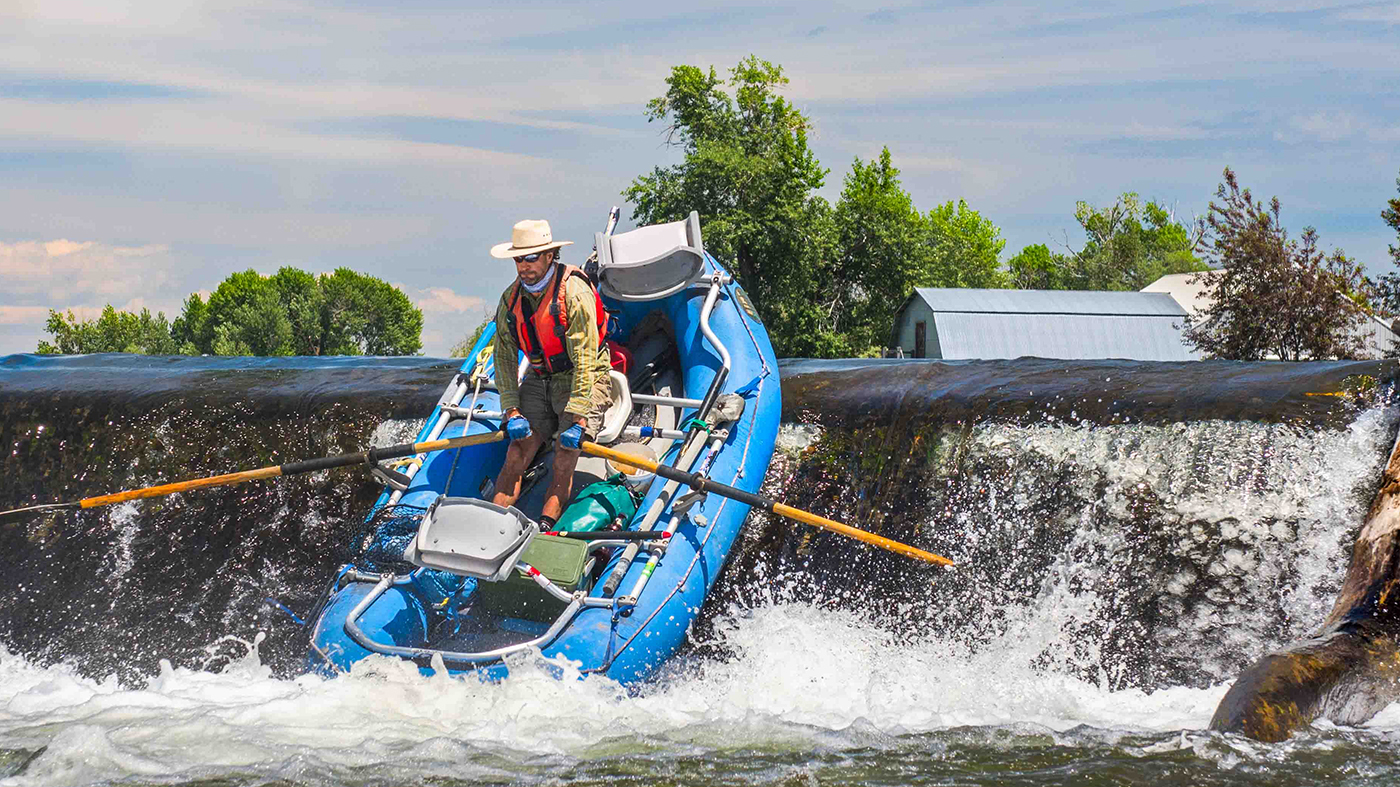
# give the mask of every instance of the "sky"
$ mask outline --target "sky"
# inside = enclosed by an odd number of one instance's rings
[[[1279,196],[1289,231],[1315,226],[1325,249],[1340,247],[1376,273],[1391,271],[1387,248],[1397,237],[1378,217],[1400,176],[1400,4],[1259,0],[1222,5],[1174,2],[997,3],[719,2],[483,3],[464,1],[0,0],[0,354],[34,351],[50,308],[94,317],[104,304],[177,315],[188,293],[211,290],[230,273],[251,268],[267,274],[288,265],[319,273],[345,266],[397,284],[425,312],[424,353],[440,356],[474,328],[514,275],[510,265],[487,254],[521,218],[547,218],[556,238],[577,242],[565,261],[581,262],[623,189],[638,175],[679,160],[643,112],[675,64],[714,66],[721,74],[750,53],[782,65],[791,80],[785,93],[816,125],[811,146],[830,172],[823,194],[834,201],[854,158],[873,159],[887,145],[916,204],[923,209],[961,198],[1001,228],[1008,258],[1027,244],[1080,248],[1075,202],[1106,205],[1127,190],[1164,204],[1184,219],[1204,214],[1226,165],[1259,197]],[[633,226],[625,204],[621,231]]]

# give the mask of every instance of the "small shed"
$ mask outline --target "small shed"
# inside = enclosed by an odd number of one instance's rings
[[[1030,357],[1073,359],[1119,359],[1176,361],[1197,360],[1201,355],[1182,342],[1181,331],[1186,312],[1169,294],[1141,292],[941,288],[915,288],[895,314],[893,344],[907,357],[949,359],[988,359]]]

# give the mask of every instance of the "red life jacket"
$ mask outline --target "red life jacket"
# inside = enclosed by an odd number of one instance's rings
[[[536,308],[521,294],[522,286],[517,280],[509,302],[508,319],[518,345],[539,373],[549,375],[571,370],[574,366],[565,343],[568,325],[565,283],[568,277],[577,276],[588,284],[595,297],[595,307],[600,347],[605,345],[608,314],[598,292],[581,268],[556,262],[553,281],[547,295],[540,300],[539,307],[548,304],[548,308]]]

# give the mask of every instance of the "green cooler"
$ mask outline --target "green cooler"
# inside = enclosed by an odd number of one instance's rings
[[[477,603],[485,610],[497,615],[547,623],[553,622],[563,610],[565,604],[544,590],[531,578],[516,570],[505,580],[498,582],[479,582]],[[534,567],[564,592],[571,593],[580,588],[588,552],[589,542],[557,536],[536,535],[519,559]]]

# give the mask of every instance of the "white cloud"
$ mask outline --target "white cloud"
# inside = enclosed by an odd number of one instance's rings
[[[420,296],[416,304],[425,314],[432,313],[462,313],[485,314],[486,301],[482,298],[475,296],[458,294],[448,287],[431,287],[420,291]]]
[[[482,297],[460,294],[447,287],[437,286],[416,290],[416,296],[401,285],[395,284],[409,293],[424,315],[424,329],[421,336],[424,354],[430,356],[446,356],[453,346],[469,336],[481,322],[489,316],[487,301]]]
[[[6,282],[3,297],[10,299],[43,296],[56,303],[90,299],[107,301],[125,299],[161,286],[169,279],[174,260],[167,245],[157,244],[134,247],[112,245],[94,241],[76,242],[64,238],[51,241],[22,241],[14,243],[0,243],[0,277]]]
[[[55,240],[0,243],[0,280],[6,284],[0,298],[8,302],[0,306],[0,354],[12,352],[32,352],[38,340],[50,338],[44,330],[50,309],[84,320],[98,319],[107,303],[123,311],[140,312],[144,307],[173,319],[180,314],[181,302],[174,288],[178,261],[165,244],[130,246],[60,238]]]
[[[349,155],[344,146],[312,134],[290,132],[297,120],[350,115],[404,115],[504,121],[616,133],[606,127],[556,121],[522,110],[636,108],[660,91],[660,79],[678,61],[725,67],[751,51],[750,38],[735,37],[733,25],[697,25],[679,9],[634,2],[614,2],[587,16],[568,6],[453,3],[452,9],[365,5],[352,9],[325,8],[297,2],[166,6],[128,17],[109,3],[35,3],[29,27],[18,44],[0,52],[0,66],[77,78],[176,86],[205,94],[224,108],[187,107],[244,145],[301,147],[310,155]],[[749,26],[767,39],[762,55],[787,66],[795,99],[862,102],[1062,85],[1114,84],[1127,80],[1217,76],[1223,66],[1238,75],[1259,71],[1260,63],[1347,63],[1356,68],[1383,72],[1390,47],[1319,41],[1304,49],[1288,47],[1293,31],[1264,27],[1237,30],[1239,12],[1347,8],[1336,3],[1245,3],[1212,12],[1224,25],[1202,25],[1200,19],[1171,20],[1179,2],[1150,2],[1130,8],[1087,6],[1049,8],[1033,3],[986,8],[892,9],[901,24],[870,27],[865,17],[878,3],[862,8],[819,2],[745,11]],[[571,40],[600,33],[603,18],[639,21],[660,32],[648,36],[602,40],[598,46],[521,47],[517,31],[528,30],[541,40]],[[182,133],[189,123],[148,102],[132,99],[143,113],[156,113],[138,128],[156,138]],[[1168,12],[1152,34],[1125,41],[1116,27],[1135,15]],[[1391,20],[1399,11],[1394,4],[1344,10],[1342,18]],[[234,126],[255,114],[261,134],[246,134]],[[815,45],[804,35],[818,22],[831,31]],[[282,65],[265,57],[267,51],[297,52]],[[686,47],[679,55],[672,36],[684,36]],[[1170,42],[1189,35],[1189,51]]]
[[[197,104],[168,104],[154,107],[133,102],[103,108],[101,124],[92,124],[92,107],[79,103],[52,103],[0,98],[0,114],[6,118],[5,134],[20,138],[109,143],[278,158],[411,163],[540,176],[548,172],[549,159],[467,146],[391,139],[359,138],[313,133],[296,128],[297,124],[319,119],[303,105],[298,112],[272,110],[246,104],[230,112],[210,112],[208,107]],[[345,112],[363,113],[368,107],[346,108]],[[393,114],[392,107],[379,107],[376,112]]]
[[[1318,112],[1303,116],[1295,117],[1290,120],[1290,126],[1304,136],[1326,142],[1335,142],[1354,136],[1360,130],[1360,124],[1355,116],[1347,112]]]
[[[1292,144],[1303,141],[1315,141],[1327,143],[1335,143],[1358,139],[1373,143],[1391,143],[1400,141],[1400,126],[1385,126],[1346,111],[1325,111],[1295,116],[1289,119],[1287,128],[1275,133],[1275,140]]]
[[[1380,23],[1390,25],[1400,25],[1400,3],[1384,4],[1349,8],[1338,14],[1337,18],[1344,20],[1371,23]]]
[[[0,306],[0,325],[42,325],[46,321],[49,310],[47,307],[33,306]]]
[[[895,155],[892,162],[903,173],[929,175],[956,176],[965,184],[975,184],[978,190],[983,191],[993,188],[998,184],[1015,177],[1017,173],[1012,169],[992,161],[978,160],[948,155],[921,155],[917,153],[911,155]],[[925,211],[933,205],[920,205]]]

